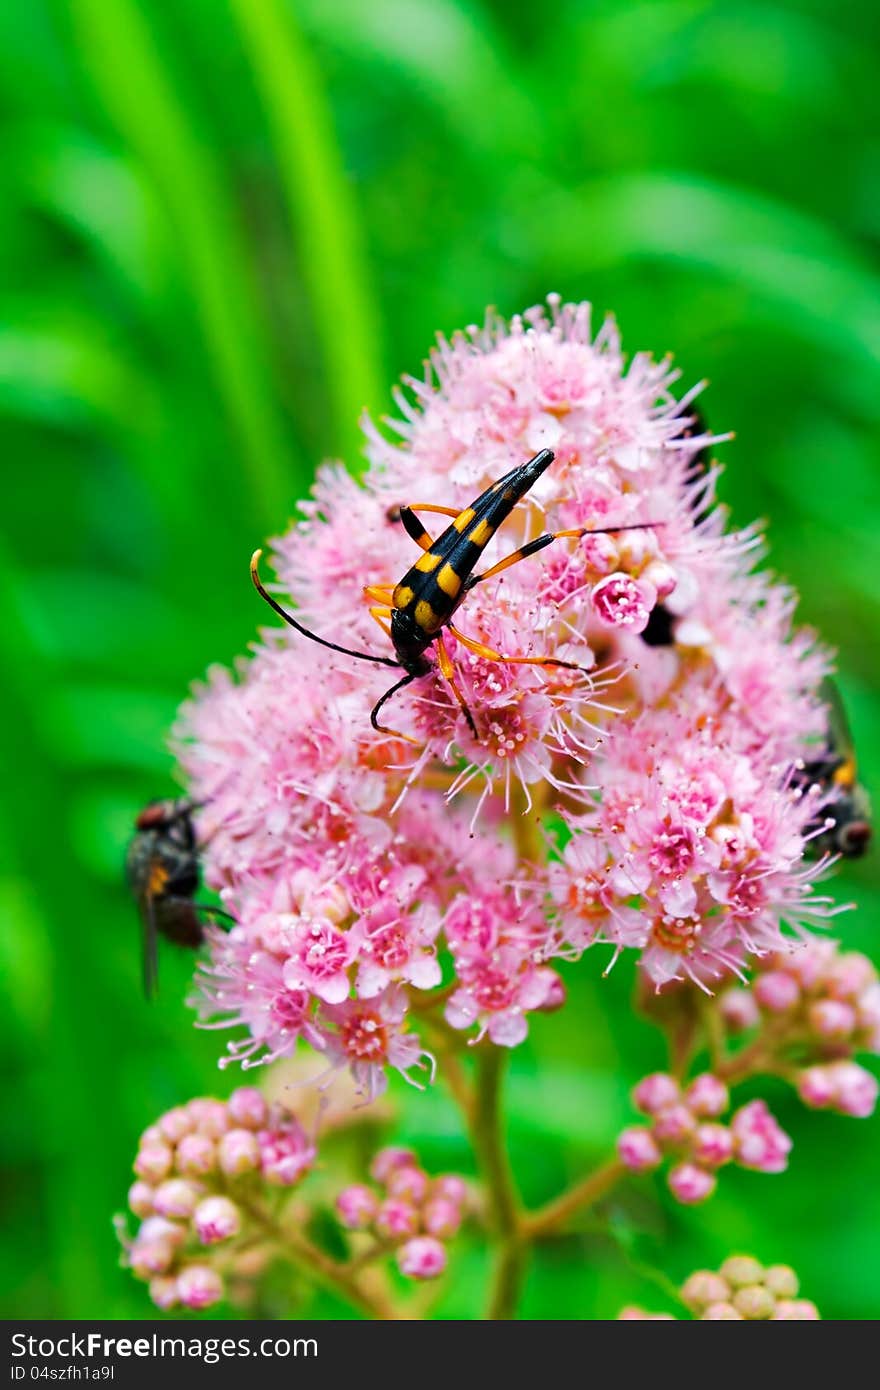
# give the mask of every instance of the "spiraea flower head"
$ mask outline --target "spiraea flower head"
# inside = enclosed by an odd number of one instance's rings
[[[379,658],[394,658],[387,632],[372,621],[363,587],[396,585],[420,553],[401,521],[401,506],[416,502],[460,512],[499,478],[545,448],[556,456],[484,547],[477,574],[544,533],[569,532],[468,590],[445,642],[473,727],[428,644],[427,669],[383,707],[384,733],[371,728],[370,710],[400,672],[318,646],[288,627],[267,629],[234,674],[214,670],[183,711],[178,730],[179,757],[195,803],[205,876],[237,923],[229,933],[211,929],[197,994],[204,1025],[239,1030],[224,1059],[249,1065],[289,1056],[302,1040],[316,1051],[315,1077],[346,1065],[367,1097],[379,1095],[394,1070],[419,1086],[434,1067],[419,1011],[442,989],[446,1025],[497,1046],[519,1045],[535,1016],[563,1006],[566,993],[553,964],[600,942],[637,952],[654,985],[690,978],[711,989],[723,973],[819,923],[828,909],[801,860],[816,813],[816,792],[793,781],[792,769],[823,736],[824,707],[818,691],[829,662],[811,635],[793,630],[793,595],[751,569],[760,547],[754,530],[726,534],[708,451],[720,438],[701,429],[668,361],[625,357],[612,320],[593,330],[588,307],[549,299],[547,307],[440,341],[423,380],[407,379],[385,432],[367,421],[369,469],[358,483],[337,466],[323,469],[297,523],[273,545],[279,597],[315,635]],[[163,1136],[143,1157],[145,1182],[160,1181],[168,1143]],[[253,1161],[251,1143],[225,1140],[224,1172]],[[849,1015],[826,1008],[816,1026],[839,1035]],[[534,832],[538,819],[558,806],[562,833]],[[423,513],[434,534],[450,519]]]

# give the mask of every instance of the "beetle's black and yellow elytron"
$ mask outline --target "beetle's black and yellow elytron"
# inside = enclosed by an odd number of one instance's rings
[[[433,504],[412,504],[399,507],[399,520],[424,553],[396,585],[367,585],[363,592],[373,603],[370,612],[391,638],[396,658],[378,656],[343,647],[311,632],[271,597],[262,585],[257,568],[262,551],[256,551],[251,562],[251,576],[259,593],[291,627],[327,648],[361,659],[403,670],[404,674],[377,702],[371,713],[371,724],[379,733],[396,733],[378,722],[379,711],[397,691],[434,669],[426,654],[429,647],[435,647],[439,669],[452,690],[474,735],[478,736],[473,716],[456,681],[453,663],[442,636],[447,628],[465,648],[493,662],[579,669],[578,665],[549,656],[507,656],[462,633],[451,622],[459,606],[475,585],[496,575],[561,538],[650,528],[654,522],[612,527],[569,529],[541,534],[482,573],[473,572],[491,537],[554,459],[553,452],[546,449],[502,476],[462,511]],[[434,540],[416,516],[417,511],[437,513],[451,518],[451,524]]]
[[[126,860],[126,876],[140,913],[142,928],[144,989],[148,998],[154,994],[158,982],[157,947],[159,934],[179,946],[197,949],[205,938],[201,914],[229,919],[227,914],[218,908],[198,905],[194,900],[199,886],[199,856],[193,817],[194,803],[184,799],[151,801],[138,815]]]
[[[807,833],[813,832],[809,846],[812,857],[822,853],[839,854],[847,858],[862,857],[868,848],[872,837],[871,812],[868,794],[859,781],[854,745],[844,704],[837,683],[827,677],[822,684],[822,694],[827,706],[826,747],[820,756],[807,762],[796,773],[795,784],[804,787],[818,785],[827,793],[827,799],[808,828]]]

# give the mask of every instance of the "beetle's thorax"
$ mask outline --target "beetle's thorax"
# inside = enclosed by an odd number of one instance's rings
[[[411,612],[400,609],[394,609],[391,616],[391,635],[395,653],[402,667],[411,675],[424,675],[430,671],[431,665],[424,654],[434,639],[434,635],[426,633],[416,622]]]

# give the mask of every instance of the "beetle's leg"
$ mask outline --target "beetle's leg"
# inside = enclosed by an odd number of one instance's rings
[[[400,519],[408,534],[423,550],[428,551],[433,544],[433,540],[415,513],[417,510],[435,513],[455,519],[460,513],[455,509],[444,506],[433,504],[414,503],[400,507]]]
[[[439,668],[441,673],[451,689],[464,714],[472,734],[476,739],[478,736],[475,721],[463,694],[456,681],[454,665],[441,635],[436,641],[436,646]]]
[[[466,581],[464,587],[466,592],[482,581],[493,577],[544,548],[559,538],[581,538],[588,535],[601,534],[617,534],[623,531],[652,529],[657,523],[638,523],[624,526],[595,528],[576,528],[561,530],[554,533],[546,533],[529,542],[480,574],[470,576]]]
[[[369,612],[390,639],[391,631],[388,620],[391,616],[393,610],[384,604],[383,606],[374,606],[369,609]]]
[[[378,720],[379,711],[393,695],[414,680],[415,676],[411,674],[407,674],[386,691],[375,704],[371,712],[370,719],[371,725],[376,731],[411,743],[421,748],[420,741],[407,734],[392,729],[380,724]]]
[[[505,656],[487,645],[465,635],[450,623],[447,628],[464,647],[487,660],[507,664],[522,664],[542,666],[552,666],[575,670],[586,670],[576,663],[564,661],[548,656],[523,657],[519,656]]]
[[[365,597],[385,605],[389,603],[390,596],[393,593],[394,585],[367,585],[363,587],[363,593]]]

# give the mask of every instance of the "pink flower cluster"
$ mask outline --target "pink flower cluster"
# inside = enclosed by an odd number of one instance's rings
[[[679,1296],[695,1320],[819,1320],[820,1316],[813,1302],[798,1298],[799,1282],[793,1269],[784,1265],[764,1267],[751,1256],[736,1255],[726,1260],[718,1272],[700,1270],[691,1275],[682,1286]],[[618,1320],[669,1320],[672,1315],[648,1313],[634,1305],[621,1310]]]
[[[376,1185],[352,1184],[338,1194],[335,1209],[342,1225],[351,1232],[371,1232],[381,1245],[395,1250],[399,1270],[407,1277],[419,1280],[435,1278],[445,1271],[447,1263],[445,1244],[458,1232],[466,1210],[468,1191],[464,1180],[452,1173],[431,1178],[419,1165],[415,1153],[408,1149],[390,1147],[377,1152],[369,1172]]]
[[[572,958],[597,941],[638,951],[653,982],[712,979],[753,952],[772,950],[829,912],[801,861],[819,793],[794,785],[792,769],[824,740],[826,716],[818,690],[829,663],[810,635],[792,630],[793,595],[750,569],[760,543],[753,530],[726,535],[706,451],[718,438],[694,427],[689,393],[676,400],[671,366],[639,353],[627,363],[611,320],[593,334],[588,307],[550,299],[548,307],[440,342],[423,381],[407,381],[393,443],[368,422],[370,468],[362,482],[325,468],[299,522],[275,544],[275,569],[301,620],[322,636],[388,658],[391,645],[370,617],[362,586],[395,583],[418,553],[399,521],[401,503],[420,502],[462,508],[503,473],[548,446],[556,459],[486,548],[482,568],[548,529],[637,527],[556,542],[470,592],[457,619],[463,632],[509,656],[556,656],[580,669],[498,663],[447,637],[459,681],[477,723],[475,736],[436,665],[393,700],[382,716],[411,741],[373,732],[368,712],[394,676],[387,669],[318,647],[288,628],[267,630],[235,676],[215,670],[181,714],[177,747],[197,813],[206,878],[238,923],[230,933],[210,933],[210,960],[200,973],[200,1008],[206,1025],[242,1029],[226,1055],[247,1065],[290,1055],[302,1038],[324,1056],[323,1069],[347,1065],[368,1097],[380,1093],[391,1069],[420,1085],[432,1072],[417,1016],[442,986],[448,1024],[510,1047],[525,1038],[530,1017],[565,1000],[553,958]],[[565,828],[549,868],[540,835],[524,836],[524,810],[537,817],[559,806]]]
[[[878,1091],[877,1079],[851,1058],[858,1051],[880,1054],[880,979],[871,961],[861,953],[842,951],[837,942],[815,939],[790,952],[774,954],[758,962],[750,987],[733,986],[719,996],[719,1014],[731,1036],[748,1035],[747,1047],[756,1060],[756,1069],[774,1072],[790,1080],[807,1106],[862,1118],[874,1113]]]
[[[137,1177],[129,1192],[129,1209],[141,1222],[133,1238],[123,1237],[126,1261],[137,1278],[149,1281],[150,1297],[159,1308],[203,1309],[221,1301],[225,1293],[223,1270],[235,1267],[236,1250],[258,1231],[253,1220],[253,1201],[268,1188],[291,1188],[304,1177],[314,1163],[316,1151],[296,1117],[271,1105],[253,1088],[238,1088],[226,1102],[203,1097],[169,1111],[143,1133],[133,1168]]]
[[[765,1174],[785,1171],[792,1142],[779,1126],[762,1100],[754,1100],[737,1110],[726,1125],[718,1119],[729,1109],[730,1099],[726,1084],[709,1072],[695,1077],[684,1090],[670,1074],[656,1073],[643,1078],[632,1093],[635,1106],[652,1120],[650,1126],[630,1126],[619,1134],[617,1146],[620,1159],[631,1172],[643,1172],[656,1170],[667,1157],[675,1160],[667,1175],[668,1187],[680,1203],[697,1204],[712,1196],[717,1184],[716,1171],[729,1162]]]

